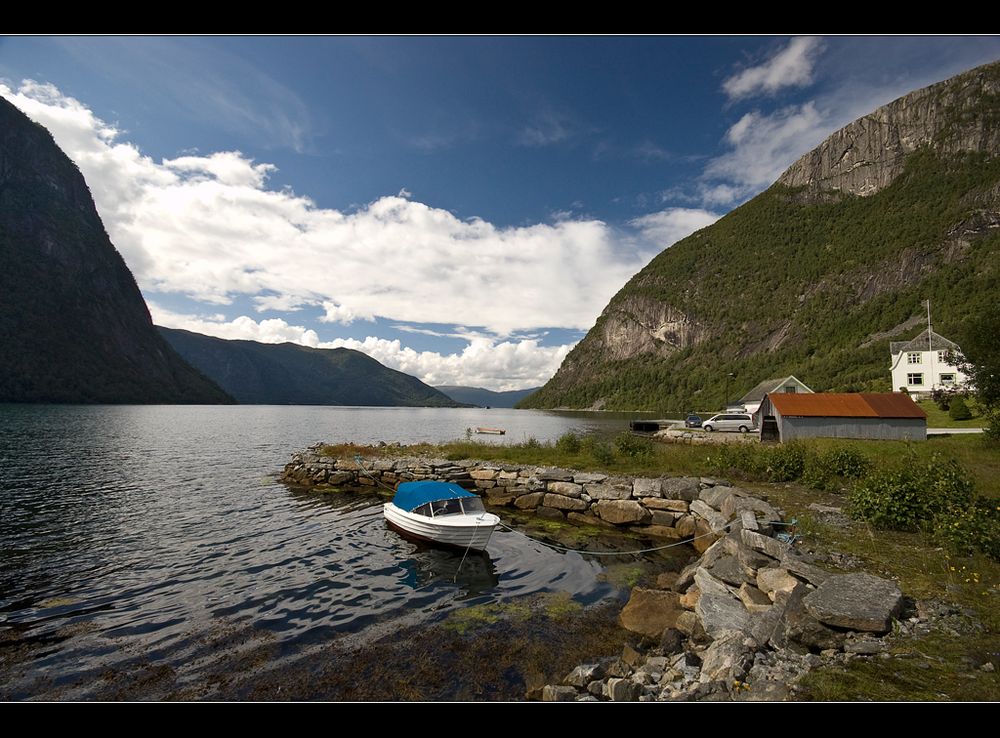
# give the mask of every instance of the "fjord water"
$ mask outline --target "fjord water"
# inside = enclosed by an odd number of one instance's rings
[[[442,441],[464,436],[467,426],[506,426],[509,435],[491,441],[550,440],[567,431],[614,433],[628,426],[625,416],[504,410],[245,406],[0,406],[0,649],[20,649],[18,667],[0,677],[0,698],[85,698],[99,695],[96,676],[115,669],[158,668],[170,670],[170,686],[198,683],[200,671],[218,668],[219,643],[227,642],[230,656],[238,633],[252,633],[248,641],[269,642],[271,659],[295,658],[313,645],[337,639],[360,641],[379,637],[397,627],[437,621],[466,604],[506,601],[541,592],[561,592],[586,605],[620,593],[601,577],[603,562],[573,554],[557,553],[510,533],[497,532],[486,557],[473,557],[458,572],[459,555],[409,543],[385,528],[377,495],[319,495],[288,489],[275,476],[292,453],[318,441],[393,442]],[[148,697],[163,696],[151,682]]]

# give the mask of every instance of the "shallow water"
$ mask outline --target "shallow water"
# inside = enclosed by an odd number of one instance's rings
[[[436,623],[469,604],[504,603],[548,592],[562,593],[584,606],[620,596],[622,589],[602,574],[608,561],[555,552],[512,533],[497,531],[485,557],[473,556],[459,569],[460,554],[411,544],[384,526],[380,498],[373,495],[319,495],[288,489],[274,477],[291,453],[317,440],[443,441],[458,436],[485,411],[392,408],[236,407],[77,407],[0,405],[0,654],[8,653],[0,696],[7,699],[108,697],[104,674],[157,669],[170,674],[138,694],[156,698],[215,677],[234,655],[267,645],[265,670],[295,661],[316,646],[336,641],[357,646],[403,627]],[[489,422],[544,440],[566,432],[615,432],[626,425],[624,418],[490,410]]]

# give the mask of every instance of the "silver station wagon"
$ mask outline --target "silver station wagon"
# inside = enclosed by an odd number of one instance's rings
[[[752,417],[748,414],[726,413],[715,415],[702,423],[702,429],[709,432],[714,431],[737,431],[744,433],[754,429],[754,425]]]

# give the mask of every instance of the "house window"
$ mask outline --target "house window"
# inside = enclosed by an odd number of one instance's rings
[[[911,352],[907,354],[907,363],[912,365],[913,364],[922,364],[922,357],[920,352]]]
[[[947,363],[947,359],[948,359],[946,351],[937,351],[937,359],[939,363]]]
[[[907,381],[908,385],[915,386],[923,386],[923,373],[907,373]]]
[[[784,393],[789,393],[793,394],[797,391],[795,386],[790,385],[784,387]]]
[[[943,384],[953,384],[955,381],[955,375],[951,373],[940,374],[940,382]]]

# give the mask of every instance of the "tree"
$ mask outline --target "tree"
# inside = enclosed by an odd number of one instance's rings
[[[961,337],[962,355],[959,365],[968,376],[975,390],[978,403],[988,424],[987,433],[992,440],[1000,442],[1000,341],[996,340],[1000,332],[1000,304],[993,302],[965,322]]]

